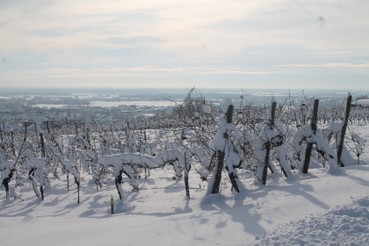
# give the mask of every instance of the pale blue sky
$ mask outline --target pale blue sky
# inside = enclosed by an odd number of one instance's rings
[[[135,87],[192,87],[221,88],[225,87],[240,88],[296,88],[309,89],[313,88],[358,89],[369,90],[369,1],[365,0],[248,0],[199,0],[195,1],[159,0],[140,0],[130,1],[108,0],[75,0],[71,1],[53,0],[0,0],[0,87]]]

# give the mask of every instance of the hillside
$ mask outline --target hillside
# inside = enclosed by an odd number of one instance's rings
[[[304,245],[309,243],[313,245],[345,245],[351,242],[355,245],[366,245],[368,241],[368,227],[369,165],[369,155],[365,152],[362,158],[362,164],[341,168],[341,172],[334,175],[329,174],[323,169],[310,169],[307,175],[296,175],[295,180],[287,181],[283,178],[269,177],[266,187],[255,185],[252,178],[242,179],[248,190],[242,194],[232,194],[229,181],[221,184],[221,195],[206,196],[206,186],[192,170],[190,174],[190,185],[191,199],[186,200],[183,181],[177,182],[171,178],[172,172],[166,168],[152,171],[147,181],[142,183],[140,192],[131,192],[131,187],[127,184],[123,184],[124,198],[122,202],[118,200],[114,185],[106,186],[97,192],[94,184],[82,179],[81,203],[77,204],[75,186],[71,186],[71,191],[67,192],[65,180],[52,180],[51,188],[45,191],[46,195],[44,203],[38,200],[31,189],[27,187],[21,189],[21,199],[6,201],[3,186],[0,190],[0,227],[1,245],[140,245],[239,245],[270,244],[274,241],[279,245]],[[110,196],[115,196],[116,214],[110,215]],[[366,140],[369,136],[369,127],[360,127],[360,133]],[[239,177],[245,177],[240,172]]]

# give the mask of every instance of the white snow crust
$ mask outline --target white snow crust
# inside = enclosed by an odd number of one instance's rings
[[[127,177],[122,182],[123,200],[119,201],[114,182],[97,190],[90,175],[81,176],[81,203],[77,204],[76,197],[77,191],[76,184],[72,184],[68,193],[66,186],[66,175],[62,176],[58,179],[50,179],[50,187],[45,187],[45,200],[40,202],[29,185],[17,189],[19,197],[15,200],[6,200],[4,186],[0,187],[0,246],[25,245],[49,246],[100,245],[159,245],[163,246],[182,245],[342,245],[369,245],[369,155],[366,150],[361,157],[361,165],[350,165],[332,173],[327,172],[328,167],[310,168],[308,174],[294,173],[294,179],[285,179],[278,175],[269,175],[267,185],[263,186],[255,183],[252,177],[240,170],[238,174],[247,191],[237,194],[232,193],[230,181],[224,180],[221,184],[220,195],[206,195],[206,182],[201,181],[196,170],[190,169],[189,180],[191,199],[186,198],[183,180],[173,180],[173,166],[162,166],[166,159],[173,159],[174,153],[170,151],[163,153],[161,162],[157,158],[142,155],[112,156],[101,163],[119,167],[122,160],[132,163],[141,162],[161,168],[151,170],[147,180],[139,180],[140,192],[133,192]],[[364,139],[369,139],[369,125],[362,125],[358,131]],[[10,161],[0,167],[4,175],[15,163]],[[110,199],[113,195],[117,213],[110,215]],[[29,164],[42,170],[43,163],[35,159]],[[73,166],[72,162],[65,161],[66,166]],[[287,155],[282,148],[280,156]]]

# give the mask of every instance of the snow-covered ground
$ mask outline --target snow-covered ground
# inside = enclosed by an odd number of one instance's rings
[[[369,105],[369,99],[359,99],[353,102],[355,103],[352,104],[363,107],[368,107]]]
[[[273,232],[258,238],[258,245],[272,245],[276,244],[283,245],[363,245],[369,245],[369,210],[369,198],[367,195],[366,197],[356,200],[348,205],[334,209],[324,215],[307,217],[296,222],[292,222],[279,228]]]
[[[35,104],[37,105],[33,105],[32,107],[52,109],[53,108],[66,108],[69,106],[65,104]]]
[[[190,173],[190,185],[191,199],[186,199],[183,181],[177,182],[172,179],[173,171],[166,168],[152,171],[146,182],[142,182],[140,192],[132,192],[128,184],[123,184],[124,196],[123,202],[119,201],[114,185],[96,191],[95,185],[82,179],[81,203],[77,205],[77,195],[75,185],[68,193],[65,181],[52,180],[51,187],[45,190],[45,202],[40,202],[28,186],[20,189],[21,199],[6,201],[4,187],[0,187],[0,245],[121,245],[369,245],[369,164],[369,155],[366,150],[362,157],[362,164],[342,168],[340,173],[332,175],[321,169],[310,169],[308,175],[297,175],[295,179],[288,181],[281,177],[269,178],[266,186],[255,185],[252,178],[241,180],[246,184],[247,192],[243,194],[232,194],[229,182],[224,181],[221,186],[221,195],[206,196],[206,185],[192,169]],[[110,214],[110,195],[115,197],[116,211],[115,215]],[[369,126],[363,126],[360,130],[361,136],[368,139],[369,135]],[[246,176],[239,172],[241,178]]]

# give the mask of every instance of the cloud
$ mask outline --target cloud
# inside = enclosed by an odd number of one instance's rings
[[[287,68],[319,68],[338,69],[336,68],[345,69],[368,69],[369,67],[369,62],[364,62],[366,63],[334,63],[314,64],[288,64],[278,65],[278,67]]]
[[[0,70],[1,74],[0,83],[7,83],[5,79],[13,81],[29,81],[35,83],[56,77],[61,83],[63,79],[77,82],[82,79],[103,81],[125,79],[136,81],[144,81],[177,79],[179,81],[194,81],[197,76],[207,81],[224,79],[232,83],[254,79],[296,81],[294,77],[285,68],[313,68],[320,71],[334,71],[339,78],[343,69],[351,69],[364,70],[368,68],[369,52],[369,32],[366,32],[369,21],[369,1],[357,0],[354,5],[346,1],[314,0],[307,2],[287,0],[253,0],[249,1],[235,0],[203,0],[195,1],[161,0],[118,1],[78,0],[73,1],[51,0],[35,0],[31,1],[0,1]]]
[[[193,2],[171,0],[122,2],[109,0],[103,2],[95,0],[86,2],[79,0],[69,2],[58,0],[47,1],[41,0],[33,1],[18,1],[0,10],[1,30],[6,41],[0,41],[1,46],[10,50],[28,50],[38,52],[49,52],[66,49],[76,52],[87,48],[116,47],[119,42],[110,42],[122,40],[122,45],[135,45],[135,37],[147,37],[162,41],[152,48],[170,49],[175,51],[182,56],[189,59],[203,56],[223,58],[235,54],[246,47],[252,47],[256,45],[276,45],[290,43],[298,44],[309,47],[323,49],[331,47],[349,48],[348,42],[334,42],[338,36],[334,29],[340,28],[350,35],[340,36],[339,40],[347,39],[351,40],[351,29],[362,28],[369,19],[366,14],[358,12],[358,16],[347,10],[345,4],[341,3],[332,4],[327,1],[313,2],[305,5],[301,3],[286,0],[266,1],[230,1],[220,0],[214,1],[204,0]],[[323,30],[334,28],[328,37],[319,27],[316,20],[324,15],[324,19],[331,19]],[[363,41],[355,40],[356,47],[367,46]],[[343,15],[348,18],[343,22],[337,18]],[[354,38],[358,35],[368,37],[368,34],[360,34],[356,31]],[[356,11],[357,7],[349,6]],[[327,44],[327,39],[332,42]],[[360,18],[361,22],[355,20]]]
[[[230,68],[206,67],[162,67],[144,66],[139,67],[121,68],[95,69],[91,70],[87,69],[74,69],[56,68],[52,68],[48,69],[48,73],[50,77],[65,77],[96,76],[109,75],[111,76],[129,74],[152,74],[156,73],[167,74],[182,74],[187,73],[209,75],[224,74],[224,75],[228,74],[261,75],[275,73],[277,72],[272,71],[260,70],[252,69]]]

